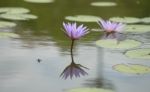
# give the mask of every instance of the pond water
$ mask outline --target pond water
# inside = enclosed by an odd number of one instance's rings
[[[116,51],[102,48],[95,46],[95,41],[100,38],[101,33],[96,31],[92,31],[86,36],[80,40],[76,42],[74,50],[74,54],[75,62],[89,68],[86,72],[88,73],[88,76],[82,76],[79,78],[68,79],[64,80],[60,76],[65,67],[69,65],[71,61],[70,56],[70,47],[71,41],[66,37],[61,29],[63,28],[62,23],[63,21],[68,22],[65,19],[66,16],[83,15],[89,15],[100,16],[101,18],[108,19],[112,17],[125,17],[123,16],[132,17],[136,17],[141,18],[150,16],[150,0],[106,0],[109,1],[116,2],[118,6],[108,7],[99,7],[91,6],[90,4],[95,1],[102,1],[100,0],[56,0],[52,3],[32,3],[26,2],[22,0],[0,0],[0,7],[23,7],[31,10],[30,14],[31,13],[38,16],[38,19],[33,20],[21,21],[10,21],[14,22],[18,25],[13,28],[0,29],[2,31],[7,31],[15,33],[20,36],[17,38],[6,38],[4,37],[0,38],[0,92],[65,92],[70,89],[74,88],[85,87],[91,87],[111,89],[115,92],[150,92],[150,74],[131,74],[123,73],[115,71],[112,67],[118,64],[139,64],[143,65],[150,66],[149,59],[133,59],[129,58],[124,55],[124,51]],[[143,35],[136,34],[128,37],[142,42],[142,46],[137,48],[150,48],[150,34],[141,34]],[[96,22],[87,23],[79,22],[79,24],[85,24],[91,29],[95,28],[99,28]],[[39,58],[42,62],[36,62]]]

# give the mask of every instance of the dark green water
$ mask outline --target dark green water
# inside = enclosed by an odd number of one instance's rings
[[[116,16],[124,17],[125,16],[142,18],[143,17],[150,17],[150,0],[106,0],[115,2],[119,5],[115,7],[94,7],[89,5],[93,0],[56,0],[52,3],[48,4],[36,4],[24,2],[23,0],[0,0],[0,7],[22,7],[30,9],[32,14],[36,14],[39,18],[35,20],[27,21],[14,21],[19,25],[11,30],[21,36],[17,39],[9,38],[0,38],[0,92],[62,92],[69,89],[73,88],[82,87],[104,87],[110,89],[112,89],[116,92],[150,92],[150,83],[149,74],[139,76],[135,76],[127,75],[119,73],[113,71],[111,67],[112,66],[119,63],[135,63],[147,65],[150,65],[150,62],[143,60],[132,60],[125,57],[119,53],[115,53],[103,50],[102,48],[97,48],[93,42],[99,39],[100,33],[98,32],[92,32],[82,39],[76,43],[75,52],[75,61],[89,68],[90,70],[86,71],[90,74],[87,76],[82,76],[81,78],[77,78],[65,80],[61,79],[59,76],[65,67],[71,62],[69,53],[70,49],[70,41],[64,34],[61,30],[62,26],[62,22],[65,21],[65,16],[76,15],[92,15],[99,16],[105,19]],[[100,27],[95,23],[83,23],[91,29]],[[36,62],[37,58],[43,59],[41,63]],[[145,46],[150,47],[147,43]],[[95,0],[93,1],[101,1],[99,0]]]

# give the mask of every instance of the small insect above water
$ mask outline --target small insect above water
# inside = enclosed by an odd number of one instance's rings
[[[42,60],[38,58],[37,61],[39,64]]]

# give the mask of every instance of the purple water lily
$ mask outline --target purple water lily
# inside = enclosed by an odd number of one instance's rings
[[[102,20],[99,20],[98,23],[100,26],[105,32],[106,37],[111,36],[110,38],[116,38],[116,33],[121,33],[122,32],[125,25],[122,23],[115,22]]]
[[[72,61],[70,65],[65,68],[63,72],[62,72],[60,76],[61,76],[65,79],[67,79],[69,76],[72,80],[73,76],[77,77],[81,77],[79,76],[84,75],[82,76],[86,75],[88,74],[84,71],[84,69],[82,68],[89,69],[79,64],[75,64],[73,56],[73,48],[75,40],[77,40],[82,37],[88,33],[90,32],[88,31],[87,27],[83,26],[83,24],[78,26],[77,25],[76,23],[63,23],[63,26],[65,30],[65,32],[70,39],[71,37],[71,49],[70,47],[71,59]]]
[[[60,76],[65,79],[67,79],[69,76],[71,80],[73,77],[78,77],[88,75],[88,73],[83,70],[85,69],[89,69],[79,64],[75,64],[73,61],[69,66],[67,66],[61,74]]]
[[[89,34],[89,32],[86,26],[83,26],[83,24],[79,26],[78,27],[76,23],[63,23],[63,26],[65,30],[65,32],[67,35],[69,37],[73,40],[77,40],[81,37],[87,34],[88,32]]]

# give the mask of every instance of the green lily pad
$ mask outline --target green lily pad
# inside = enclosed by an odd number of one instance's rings
[[[144,17],[146,18],[142,18],[141,21],[144,23],[150,23],[150,17]]]
[[[4,19],[15,20],[25,20],[35,19],[39,18],[35,15],[29,14],[11,14],[7,13],[5,14],[1,14],[0,17]]]
[[[96,22],[101,19],[100,17],[89,15],[78,15],[74,16],[68,16],[64,18],[67,20],[73,21],[84,22]]]
[[[0,38],[10,38],[8,37],[14,38],[18,38],[20,36],[14,33],[6,32],[0,32]]]
[[[134,34],[138,34],[143,33],[150,32],[150,25],[127,25],[127,27],[126,25],[124,29],[126,30],[123,32],[129,32]]]
[[[0,22],[0,28],[4,28],[11,27],[15,27],[16,25],[17,24],[13,22],[1,21]]]
[[[19,7],[1,7],[0,9],[0,13],[10,13],[17,14],[26,13],[30,12],[30,10],[25,8]]]
[[[53,0],[24,0],[24,1],[32,3],[51,3],[55,1]]]
[[[115,17],[108,19],[115,22],[130,23],[140,23],[141,21],[141,19],[133,17],[122,17],[124,18],[118,17]]]
[[[138,49],[136,50],[127,51],[125,54],[125,55],[130,58],[134,58],[135,60],[135,58],[140,59],[150,59],[150,49]]]
[[[118,41],[114,39],[102,39],[104,40],[100,40],[96,41],[96,45],[100,47],[112,49],[129,49],[137,47],[141,45],[141,42],[133,40],[129,40],[129,39],[122,41],[118,43]]]
[[[94,6],[106,7],[110,6],[114,6],[118,5],[114,2],[92,2],[91,5]]]
[[[113,65],[113,69],[117,71],[122,73],[135,74],[143,74],[150,73],[150,67],[144,65],[134,64],[118,64],[114,66]]]
[[[99,28],[93,28],[89,31],[98,32],[104,32],[104,30]]]
[[[115,92],[109,89],[96,88],[73,88],[75,89],[71,89],[66,92]]]

